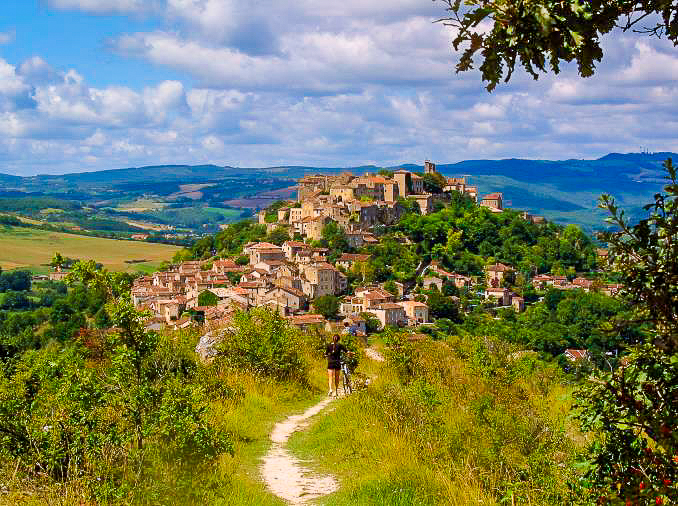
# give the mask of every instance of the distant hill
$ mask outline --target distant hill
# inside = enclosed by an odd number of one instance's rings
[[[543,215],[552,220],[562,223],[579,223],[589,231],[603,227],[604,213],[596,207],[601,193],[610,193],[636,217],[640,215],[642,206],[663,186],[662,162],[668,157],[678,158],[676,153],[660,153],[612,153],[595,160],[564,160],[560,161],[515,159],[491,160],[469,160],[451,164],[438,164],[438,171],[450,176],[466,175],[471,184],[477,185],[481,194],[500,191],[512,207]],[[124,191],[136,184],[182,184],[245,180],[264,177],[294,179],[309,173],[334,173],[345,170],[360,174],[377,170],[376,166],[335,167],[286,166],[259,168],[241,168],[211,165],[162,165],[59,175],[44,175],[25,177],[0,174],[0,193],[13,196],[22,193],[72,195],[74,199],[81,192]],[[405,164],[389,168],[403,167],[412,170],[423,170],[423,165]]]

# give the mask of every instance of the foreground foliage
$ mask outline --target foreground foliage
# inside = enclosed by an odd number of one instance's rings
[[[619,368],[608,374],[599,372],[579,391],[578,400],[583,427],[600,433],[600,438],[591,448],[591,466],[587,474],[588,483],[601,497],[632,502],[661,504],[665,501],[678,501],[678,389],[678,187],[676,169],[669,158],[665,164],[669,182],[664,193],[655,195],[655,202],[646,207],[649,217],[632,226],[625,221],[623,212],[618,209],[613,199],[604,196],[600,204],[611,213],[610,220],[618,226],[618,231],[602,235],[609,244],[609,268],[621,273],[624,284],[623,297],[634,302],[632,320],[646,322],[649,326],[644,342],[633,347]],[[630,321],[616,321],[617,328],[627,326]]]
[[[488,90],[493,90],[500,80],[510,80],[516,65],[520,65],[536,79],[540,70],[544,72],[548,69],[559,74],[561,62],[576,61],[580,76],[587,77],[594,74],[596,63],[604,56],[599,38],[616,28],[665,37],[676,45],[678,41],[678,8],[675,3],[663,0],[572,0],[564,1],[540,0],[527,2],[507,0],[442,0],[450,16],[441,20],[456,29],[453,45],[455,49],[466,46],[457,65],[457,71],[472,70],[475,53],[480,53],[482,61],[479,67],[484,81],[488,82]],[[491,29],[486,29],[489,22]]]

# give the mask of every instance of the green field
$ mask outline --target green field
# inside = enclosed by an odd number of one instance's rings
[[[26,268],[37,273],[45,273],[50,269],[46,266],[56,251],[66,257],[85,260],[92,259],[103,264],[106,268],[116,271],[153,271],[158,264],[165,260],[170,260],[179,247],[175,246],[134,241],[122,241],[46,231],[37,229],[0,227],[0,265],[3,269]],[[145,262],[129,263],[125,262],[143,260]]]

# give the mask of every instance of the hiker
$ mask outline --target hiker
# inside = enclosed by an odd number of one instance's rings
[[[339,334],[335,334],[332,339],[332,343],[327,345],[325,355],[328,359],[328,363],[327,367],[328,371],[328,375],[329,389],[328,396],[337,395],[338,390],[341,366],[341,356],[342,352],[349,352],[343,344],[339,342],[340,338]]]

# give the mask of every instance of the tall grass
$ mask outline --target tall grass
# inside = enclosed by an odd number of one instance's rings
[[[543,504],[564,504],[568,499],[568,463],[577,447],[566,435],[568,430],[569,390],[559,382],[560,374],[555,368],[526,358],[512,360],[501,343],[481,341],[451,343],[427,341],[415,344],[401,342],[390,347],[389,359],[368,389],[341,401],[333,411],[319,420],[308,432],[295,434],[289,446],[304,458],[316,458],[321,471],[338,475],[342,484],[340,491],[328,500],[327,504]],[[403,372],[404,357],[397,354],[409,354],[410,372]]]

